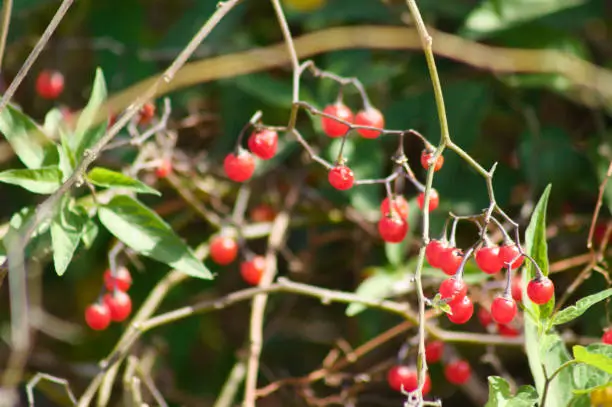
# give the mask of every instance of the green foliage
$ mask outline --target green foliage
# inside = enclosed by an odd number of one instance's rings
[[[538,398],[536,390],[531,386],[521,386],[513,396],[509,385],[504,378],[496,376],[488,376],[489,388],[489,398],[485,407],[531,407],[537,404]]]
[[[587,364],[600,370],[601,370],[610,375],[612,375],[612,357],[607,355],[604,353],[589,352],[589,349],[579,345],[575,345],[573,348],[573,353],[576,361]],[[611,352],[607,352],[608,354]]]
[[[612,346],[601,344],[592,344],[583,349],[578,350],[578,357],[576,354],[576,349],[574,349],[574,354],[577,360],[579,356],[585,359],[580,361],[585,362],[574,366],[573,370],[575,385],[574,394],[584,394],[589,393],[594,389],[603,386],[608,386],[612,381],[612,374],[606,371],[606,369],[600,369],[599,365],[603,367],[609,366],[609,363],[612,358]],[[594,361],[594,365],[588,363]]]
[[[107,96],[106,84],[102,70],[99,67],[96,71],[93,87],[90,98],[87,104],[79,118],[70,147],[76,157],[82,157],[86,150],[94,146],[105,134],[108,124],[108,119],[95,126],[92,126],[93,121],[98,115],[103,114],[100,109]]]
[[[153,211],[132,197],[125,195],[117,195],[107,204],[99,207],[98,214],[101,223],[116,237],[138,253],[165,263],[181,271],[194,277],[209,279],[213,278],[210,271],[197,259],[191,249],[175,234],[170,226]]]
[[[34,193],[41,194],[51,194],[57,190],[61,185],[62,181],[62,174],[58,167],[54,166],[49,166],[36,169],[23,169],[7,170],[0,173],[0,182],[15,185],[17,185]]]
[[[161,195],[160,192],[150,187],[143,183],[124,174],[100,167],[94,167],[87,175],[87,180],[94,185],[106,188],[120,188],[148,194]]]
[[[571,321],[577,318],[586,312],[589,308],[597,303],[606,299],[612,295],[612,287],[578,300],[575,305],[565,308],[554,315],[552,322],[553,325],[560,325]]]
[[[81,240],[85,231],[85,226],[88,219],[87,213],[82,210],[82,208],[75,207],[73,200],[67,197],[62,203],[58,212],[52,220],[50,228],[53,253],[53,257],[56,273],[61,276],[66,271]]]

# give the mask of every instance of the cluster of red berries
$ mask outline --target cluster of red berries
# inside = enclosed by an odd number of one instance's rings
[[[236,259],[239,249],[237,242],[232,238],[228,236],[218,235],[211,240],[210,247],[210,258],[216,263],[223,266],[228,265]],[[257,255],[242,262],[240,266],[240,272],[244,281],[251,285],[258,285],[265,270],[265,257]]]
[[[474,306],[467,293],[468,287],[462,279],[462,265],[467,260],[462,250],[443,240],[431,240],[426,247],[426,258],[431,267],[438,268],[451,277],[441,283],[439,290],[441,297],[451,307],[451,313],[447,315],[450,321],[457,324],[462,324],[468,321],[473,314]],[[474,253],[475,262],[481,270],[488,274],[496,274],[506,267],[511,271],[520,267],[524,263],[524,258],[520,249],[514,242],[508,241],[500,247],[490,244],[486,238],[484,243]],[[502,295],[494,299],[491,308],[491,317],[497,324],[506,325],[514,319],[518,310],[515,300],[520,300],[522,296],[521,287],[512,289],[517,283],[516,278]],[[528,283],[527,293],[530,300],[539,305],[547,303],[552,297],[554,293],[554,286],[551,280],[539,274]]]
[[[403,365],[395,365],[388,371],[387,378],[388,383],[392,390],[410,392],[415,391],[418,387],[418,373],[415,367]],[[456,385],[461,385],[467,382],[471,376],[471,368],[468,362],[462,359],[455,359],[445,365],[444,370],[444,375],[449,382]],[[434,340],[427,343],[425,348],[426,360],[429,365],[441,361],[444,351],[444,343],[438,340]],[[429,376],[426,372],[422,393],[425,397],[431,390],[431,381]]]
[[[40,97],[50,100],[57,99],[64,90],[64,78],[63,74],[58,71],[50,70],[45,70],[40,72],[37,78],[36,83],[36,91]]]
[[[132,310],[132,304],[130,296],[127,293],[132,283],[132,279],[130,273],[126,267],[119,267],[114,277],[109,269],[104,272],[104,284],[106,292],[97,302],[88,306],[85,311],[85,320],[88,326],[95,330],[103,330],[107,328],[111,322],[122,322],[129,316]]]
[[[255,156],[263,160],[268,160],[274,157],[277,151],[278,143],[278,135],[276,131],[265,129],[255,131],[251,134],[247,142],[250,152],[239,146],[236,151],[227,155],[224,161],[224,169],[227,177],[236,182],[244,182],[251,178],[255,170],[256,161]]]

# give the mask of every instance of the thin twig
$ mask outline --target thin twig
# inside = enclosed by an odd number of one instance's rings
[[[0,31],[0,72],[2,72],[2,64],[4,56],[7,38],[9,29],[12,10],[13,0],[4,0],[1,12],[0,23],[1,24]]]

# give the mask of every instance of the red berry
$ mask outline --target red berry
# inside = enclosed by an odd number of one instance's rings
[[[106,270],[104,274],[104,280],[105,286],[107,290],[111,291],[115,289],[122,291],[127,292],[131,286],[132,282],[131,275],[129,271],[126,267],[118,267],[116,271],[116,275],[113,277],[110,269]]]
[[[431,189],[430,195],[429,206],[429,212],[431,212],[436,209],[439,205],[439,196],[436,190],[435,189]],[[425,196],[423,191],[417,197],[417,202],[420,209],[423,210],[424,204],[424,200]]]
[[[516,269],[520,267],[524,261],[524,257],[521,255],[519,258],[520,250],[516,244],[512,243],[513,244],[506,244],[502,245],[499,249],[499,255],[500,259],[503,264],[503,267],[507,267],[507,264],[516,259],[511,265],[512,269]]]
[[[446,241],[436,240],[431,240],[427,245],[425,254],[428,262],[432,267],[437,268],[441,268],[443,263],[441,257],[442,253],[448,249]]]
[[[384,241],[391,243],[400,243],[405,237],[408,231],[409,227],[408,223],[403,219],[397,216],[383,215],[380,219],[378,223],[378,230],[381,237]]]
[[[344,165],[338,165],[330,170],[328,174],[328,180],[331,185],[335,188],[339,190],[348,190],[353,186],[354,182],[354,174],[352,170],[348,167]]]
[[[141,108],[139,112],[138,119],[138,124],[141,125],[145,125],[151,122],[155,114],[156,109],[154,104],[150,102],[146,102]]]
[[[210,256],[214,262],[220,265],[227,265],[233,262],[237,256],[238,252],[238,246],[235,240],[227,236],[218,236],[213,238],[210,244]]]
[[[158,178],[165,178],[171,173],[172,169],[172,165],[171,161],[166,159],[161,162],[158,168],[156,168],[155,173]]]
[[[605,330],[603,335],[602,336],[602,343],[610,345],[612,345],[612,328],[609,328]]]
[[[431,152],[427,150],[423,150],[421,155],[421,159],[420,159],[422,167],[425,169],[429,169],[429,168],[433,163],[433,158],[435,154],[434,152]],[[445,157],[441,156],[435,161],[434,171],[439,171],[442,167],[444,162],[444,158]]]
[[[409,210],[409,204],[403,196],[399,195],[393,197],[392,200],[393,208],[395,213],[399,214],[400,217],[404,219],[408,218]],[[381,214],[385,215],[390,213],[390,208],[389,199],[387,196],[382,202],[380,208]]]
[[[350,128],[349,126],[331,118],[321,116],[321,122],[323,131],[330,137],[335,138],[344,136],[348,132]],[[322,112],[332,116],[351,123],[353,122],[353,113],[348,107],[341,103],[338,102],[332,105],[328,105]]]
[[[463,259],[463,253],[460,249],[451,247],[441,252],[438,258],[439,263],[440,261],[442,271],[446,274],[451,276],[455,275]]]
[[[415,369],[407,366],[403,366],[395,366],[390,369],[387,375],[387,380],[389,385],[393,390],[410,392],[415,391],[418,387],[418,374]],[[422,394],[425,395],[429,393],[431,389],[431,381],[428,374],[426,374],[423,386]]]
[[[242,150],[237,154],[231,153],[227,155],[224,161],[224,169],[227,177],[236,182],[243,182],[251,178],[255,170],[255,160],[252,154],[246,151]]]
[[[482,326],[486,328],[493,322],[493,319],[490,312],[485,308],[481,306],[478,311],[477,316]]]
[[[264,160],[271,159],[276,154],[278,143],[278,135],[276,131],[265,129],[252,133],[248,140],[248,146],[252,153]]]
[[[467,322],[472,317],[473,313],[473,304],[471,300],[467,295],[460,301],[449,304],[452,312],[452,314],[446,314],[450,321],[456,324],[463,324]]]
[[[440,285],[439,292],[443,300],[448,300],[447,304],[452,304],[461,301],[467,294],[468,287],[463,280],[457,279],[452,277],[443,281]]]
[[[554,294],[554,285],[552,281],[547,277],[543,277],[542,279],[535,278],[528,283],[527,290],[527,294],[531,301],[539,305],[544,304],[551,300]]]
[[[501,336],[510,337],[516,337],[520,335],[520,331],[510,325],[498,324],[497,323],[497,327],[498,331]]]
[[[88,306],[85,311],[85,320],[87,324],[91,329],[96,330],[103,330],[107,328],[110,324],[111,320],[111,316],[110,311],[108,307],[105,303],[95,303]]]
[[[250,213],[250,217],[253,222],[270,222],[274,220],[276,216],[276,213],[272,207],[266,204],[260,204],[252,209]]]
[[[40,96],[45,99],[56,99],[62,92],[64,88],[64,76],[60,72],[56,71],[45,70],[40,73],[37,79],[36,84],[36,90],[39,95]]]
[[[480,269],[484,272],[488,274],[495,274],[499,272],[504,265],[499,256],[499,247],[495,246],[484,246],[475,251],[475,260]]]
[[[264,272],[265,268],[265,258],[262,256],[256,256],[248,261],[243,262],[240,267],[240,271],[244,281],[251,285],[258,285]]]
[[[125,292],[116,290],[111,293],[106,293],[103,299],[105,303],[110,311],[110,320],[117,322],[121,322],[125,320],[130,314],[132,309],[132,304],[130,296]]]
[[[471,368],[468,362],[464,360],[457,360],[450,363],[445,367],[444,372],[445,376],[449,382],[456,385],[460,385],[466,383],[469,379],[471,375]]]
[[[517,312],[517,306],[515,302],[512,298],[509,298],[502,296],[495,298],[492,303],[491,308],[491,314],[494,321],[500,324],[507,324],[511,322],[514,318]]]
[[[383,129],[385,124],[384,116],[382,114],[378,109],[371,107],[367,108],[369,109],[359,111],[355,117],[354,124],[373,127]],[[378,131],[366,129],[357,129],[358,133],[365,138],[372,139],[377,138],[381,133]]]
[[[511,292],[512,296],[515,301],[520,302],[522,301],[522,278],[520,275],[516,275],[512,280],[511,287]]]
[[[426,360],[427,363],[435,363],[439,361],[442,357],[444,349],[444,344],[441,340],[436,340],[427,343],[425,348]]]

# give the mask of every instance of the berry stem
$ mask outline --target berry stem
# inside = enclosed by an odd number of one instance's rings
[[[262,116],[262,112],[260,111],[256,111],[250,119],[243,127],[240,132],[237,139],[234,151],[236,155],[239,153],[242,143],[244,137],[247,131],[248,130],[252,127],[254,127],[255,123],[259,121],[260,120]]]
[[[412,170],[407,162],[406,162],[402,164],[402,165],[405,172],[405,176],[416,188],[419,192],[425,192],[426,188],[425,185],[421,184],[416,178]]]
[[[458,281],[461,281],[462,279],[464,268],[467,263],[467,262],[473,253],[475,248],[475,245],[474,245],[468,249],[463,256],[462,260],[453,278],[454,278]]]
[[[512,280],[512,269],[511,264],[513,263],[510,263],[507,267],[506,280],[506,284],[503,292],[503,296],[506,298],[512,298],[511,292]]]
[[[456,230],[459,219],[459,218],[454,217],[451,229],[450,239],[449,242],[450,246],[455,247],[456,245]]]
[[[535,260],[529,255],[523,252],[522,251],[522,255],[530,261],[534,267],[536,272],[535,279],[539,281],[545,278],[545,277],[541,269]],[[514,262],[515,260],[512,261]]]

